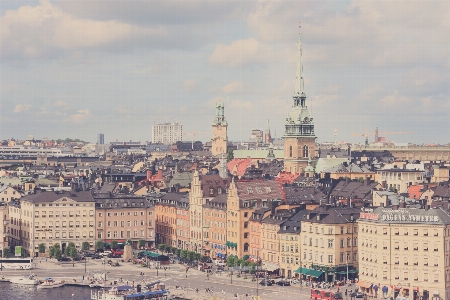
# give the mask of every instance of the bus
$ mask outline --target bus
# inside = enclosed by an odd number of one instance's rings
[[[32,269],[32,259],[30,258],[0,258],[0,265],[1,269],[21,270],[19,269],[27,270]]]

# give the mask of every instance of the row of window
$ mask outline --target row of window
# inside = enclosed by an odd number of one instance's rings
[[[77,232],[50,232],[43,232],[42,234],[38,233],[35,233],[34,238],[35,239],[53,239],[53,234],[55,238],[61,238],[59,237],[66,238],[80,238],[80,236],[84,238],[88,236],[87,232],[81,232],[83,233]],[[94,237],[94,233],[95,232],[91,231],[89,233],[89,237],[92,238]]]
[[[108,217],[115,216],[119,216],[119,213],[117,212],[112,212],[114,213],[109,212],[105,215]],[[134,211],[133,214],[135,216],[139,216],[137,215],[144,216],[145,214],[146,213],[142,211],[140,212]],[[150,211],[148,213],[149,216],[152,216],[154,212]],[[102,217],[104,213],[100,212],[98,214],[99,217]],[[125,216],[125,212],[120,212],[120,216]],[[131,216],[132,215],[131,212],[127,212],[127,216]]]
[[[421,272],[415,271],[411,274],[407,271],[395,270],[392,275],[388,270],[382,270],[382,276],[384,280],[395,279],[393,280],[417,281],[430,282],[431,280],[434,282],[439,282],[439,277],[440,279],[439,273],[435,273]],[[373,277],[378,278],[378,274],[377,269],[371,269],[363,268],[360,272],[361,275],[369,276]],[[413,277],[411,279],[410,275]]]
[[[146,224],[145,220],[134,220],[133,223],[129,220],[130,221],[126,221],[126,226],[128,227],[134,226],[145,226]],[[125,227],[125,221],[112,221],[107,221],[107,227],[119,227],[119,222],[120,222],[120,227]],[[98,223],[98,228],[102,228],[103,227],[103,223],[104,222],[100,221]],[[148,221],[148,226],[152,226],[153,224],[152,220]]]
[[[115,231],[111,232],[111,231],[106,232],[106,237],[107,238],[129,238],[133,237],[135,238],[139,237],[144,238],[145,236],[145,230],[134,230],[133,232],[129,230],[130,231]],[[98,232],[98,239],[100,239],[105,238],[103,235],[103,232]],[[148,236],[149,238],[153,237],[153,230],[148,230]]]

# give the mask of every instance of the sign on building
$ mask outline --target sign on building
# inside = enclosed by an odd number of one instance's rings
[[[22,246],[16,246],[15,249],[15,255],[16,257],[20,257],[22,254]]]

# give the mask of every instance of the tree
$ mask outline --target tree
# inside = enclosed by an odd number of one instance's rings
[[[146,241],[142,239],[138,241],[138,247],[140,248],[145,247],[146,242],[144,242]]]
[[[159,243],[158,248],[161,252],[164,252],[166,247],[166,245],[164,244],[160,244]]]
[[[61,249],[57,248],[54,249],[54,253],[53,257],[54,257],[58,260],[60,260],[62,256],[62,252]]]
[[[204,255],[203,254],[200,258],[200,261],[203,263],[207,262],[209,259],[209,257]]]
[[[177,257],[180,257],[181,253],[182,250],[178,249],[176,249],[175,254]]]
[[[11,256],[11,252],[10,248],[4,248],[3,251],[3,257],[5,258],[9,258]]]
[[[195,252],[191,251],[189,251],[187,257],[187,259],[191,262],[193,261],[195,256]]]
[[[67,247],[74,248],[76,248],[74,243],[73,242],[69,242]]]
[[[237,260],[234,256],[230,256],[226,259],[226,263],[228,267],[232,267],[236,265],[236,260]]]
[[[95,247],[96,245],[96,249],[104,249],[105,244],[104,241],[100,241],[102,240],[98,241],[97,240]]]
[[[181,250],[180,253],[180,257],[181,257],[185,259],[187,259],[188,255],[188,250]]]
[[[43,243],[42,243],[38,245],[38,252],[41,253],[45,253],[46,249],[46,245]]]
[[[85,250],[86,251],[90,249],[90,245],[89,242],[86,241],[82,243],[82,250]]]
[[[170,252],[171,248],[171,246],[167,245],[166,245],[164,250],[165,250],[166,253]]]
[[[227,162],[229,162],[234,159],[234,156],[233,149],[229,149],[227,153]]]
[[[195,253],[194,256],[194,260],[195,260],[199,261],[201,256],[201,254],[199,253]]]
[[[116,240],[112,240],[110,244],[112,250],[113,249],[117,249],[118,247],[118,242]]]

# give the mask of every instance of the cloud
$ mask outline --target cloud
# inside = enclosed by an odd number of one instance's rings
[[[242,108],[249,109],[253,107],[253,105],[250,101],[232,100],[231,101],[230,106],[233,108]]]
[[[259,42],[254,38],[250,38],[243,40],[236,40],[227,45],[221,44],[217,45],[208,60],[208,62],[214,65],[220,65],[228,67],[241,67],[256,64],[262,64],[267,63],[271,55],[271,50],[267,47]]]
[[[215,87],[211,88],[211,91],[216,92],[228,94],[238,93],[240,92],[247,87],[249,85],[241,81],[235,81],[229,83],[224,86],[220,87]]]
[[[411,98],[404,95],[400,95],[398,91],[394,90],[392,94],[385,97],[379,100],[379,101],[383,108],[389,109],[394,108],[400,108],[407,109],[412,103],[413,102]]]
[[[89,109],[85,109],[83,110],[78,110],[77,113],[71,115],[69,119],[71,122],[76,123],[80,123],[84,121],[89,117],[90,117],[90,113]]]
[[[183,88],[187,91],[189,92],[195,90],[197,86],[198,85],[197,80],[193,79],[188,79],[183,82]]]
[[[15,113],[19,113],[24,112],[29,110],[31,106],[27,104],[17,104],[15,107],[15,108],[13,112]]]
[[[46,1],[42,1],[38,6],[22,6],[17,11],[9,10],[1,17],[0,22],[1,57],[50,58],[61,54],[61,52],[82,49],[92,49],[117,45],[113,50],[117,48],[119,42],[124,42],[124,45],[120,46],[118,50],[122,49],[130,40],[164,36],[168,33],[163,26],[147,27],[141,27],[114,20],[101,21],[77,18],[65,12],[61,8]]]
[[[54,102],[53,106],[56,107],[68,107],[68,103],[61,101],[63,100],[59,100],[55,102]]]

